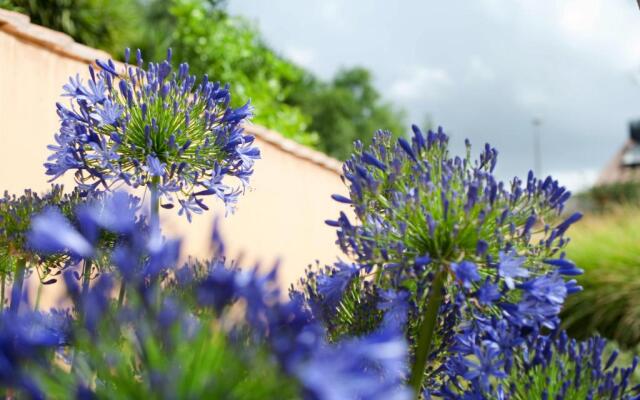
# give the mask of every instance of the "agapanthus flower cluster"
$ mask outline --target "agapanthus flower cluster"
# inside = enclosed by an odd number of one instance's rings
[[[137,54],[137,66],[126,64],[120,72],[113,61],[97,61],[100,70],[89,67],[90,77],[85,84],[79,76],[72,78],[64,88],[64,95],[70,98],[71,106],[57,105],[61,124],[59,132],[55,136],[56,144],[49,147],[53,152],[45,166],[47,174],[55,179],[70,170],[75,171],[75,178],[79,187],[86,190],[110,190],[122,183],[132,187],[146,186],[152,190],[153,201],[169,208],[179,204],[180,213],[191,219],[191,215],[207,209],[202,197],[212,195],[222,200],[229,210],[233,209],[239,195],[248,183],[255,160],[259,158],[259,150],[252,145],[254,138],[243,133],[242,123],[252,114],[248,103],[237,109],[230,107],[230,87],[211,82],[206,75],[198,82],[194,76],[189,75],[189,65],[182,63],[175,72],[171,64],[171,50],[162,63],[148,63],[145,70],[140,50]]]
[[[90,287],[81,288],[71,269],[64,272],[64,278],[69,297],[73,302],[71,329],[63,328],[64,340],[53,340],[50,334],[22,346],[29,351],[7,358],[0,371],[17,371],[3,376],[3,385],[18,394],[27,394],[35,398],[53,397],[108,398],[143,397],[168,398],[282,398],[336,399],[355,398],[380,399],[409,399],[412,393],[405,386],[407,349],[405,340],[397,330],[383,329],[362,337],[328,344],[324,329],[298,297],[284,302],[279,294],[275,271],[264,276],[257,271],[228,268],[219,256],[214,261],[177,267],[180,241],[163,238],[158,229],[142,230],[134,215],[120,211],[128,195],[117,193],[101,202],[77,208],[75,218],[80,224],[66,220],[57,209],[49,209],[34,218],[29,238],[30,247],[47,253],[60,252],[88,260],[104,251],[96,247],[95,237],[106,229],[121,239],[108,256],[115,272],[103,272]],[[38,322],[24,320],[11,327],[0,322],[0,343],[4,334],[15,336],[15,329],[39,328]],[[129,288],[124,299],[114,298],[117,286],[125,283]]]
[[[550,177],[540,180],[530,172],[525,182],[515,177],[509,184],[500,181],[493,175],[498,152],[487,144],[476,161],[472,159],[469,141],[465,157],[453,157],[448,154],[448,136],[440,129],[425,134],[414,126],[412,139],[393,139],[390,133],[378,132],[369,147],[356,143],[354,155],[345,163],[343,177],[349,189],[349,197],[334,195],[336,201],[350,205],[357,216],[354,222],[343,212],[337,220],[326,221],[338,229],[338,243],[354,264],[339,263],[325,271],[313,272],[302,282],[312,307],[318,310],[331,330],[352,335],[371,329],[392,319],[401,322],[412,345],[413,354],[411,384],[426,397],[443,391],[451,381],[461,379],[472,385],[507,376],[505,361],[500,361],[498,351],[485,340],[475,342],[463,362],[451,365],[461,352],[470,321],[494,319],[514,333],[513,341],[522,340],[530,333],[558,327],[560,310],[566,296],[580,289],[571,277],[582,272],[561,251],[568,242],[565,233],[581,216],[578,212],[564,219],[560,215],[571,193]],[[367,319],[366,325],[349,317],[358,313],[379,317]]]
[[[5,299],[5,288],[9,281],[13,281],[12,303],[15,303],[22,292],[22,283],[26,275],[36,272],[41,283],[46,285],[55,283],[60,272],[69,265],[72,260],[65,256],[59,255],[45,256],[35,253],[28,246],[27,237],[31,224],[33,215],[41,212],[54,204],[61,209],[63,213],[70,215],[75,207],[87,200],[86,195],[77,190],[65,194],[61,185],[53,185],[49,191],[41,195],[31,190],[26,190],[22,196],[10,195],[6,192],[0,200],[0,298]]]
[[[636,356],[630,366],[621,366],[616,363],[618,352],[606,350],[606,340],[594,336],[583,343],[570,338],[561,330],[524,332],[507,321],[496,317],[484,318],[479,316],[465,324],[456,336],[452,349],[453,353],[441,367],[440,386],[429,394],[445,399],[473,398],[482,399],[527,399],[531,398],[550,399],[640,399],[640,386],[631,385],[631,377],[637,366],[638,360]]]
[[[25,190],[24,194],[20,196],[12,195],[5,191],[4,197],[0,199],[0,246],[4,253],[10,254],[20,257],[29,257],[26,241],[27,234],[30,228],[32,216],[41,212],[47,207],[55,204],[67,211],[69,208],[73,209],[80,201],[80,193],[76,191],[68,195],[64,194],[63,186],[57,185],[52,185],[51,189],[47,192],[41,195],[31,190]]]
[[[500,275],[511,283],[524,280],[522,269],[514,267],[500,271],[491,268],[486,271],[484,267],[507,257],[537,264],[528,270],[544,271],[557,268],[546,267],[545,260],[554,258],[566,243],[564,235],[569,226],[580,218],[579,214],[573,215],[564,222],[554,226],[554,218],[561,212],[570,193],[550,177],[538,181],[531,172],[524,183],[516,177],[509,185],[497,180],[493,173],[497,160],[497,151],[487,145],[477,161],[472,161],[470,145],[467,141],[467,157],[451,157],[448,152],[448,136],[441,130],[424,134],[414,125],[414,134],[410,142],[402,138],[395,141],[389,133],[380,132],[375,136],[373,144],[366,149],[356,142],[355,154],[344,164],[344,177],[349,189],[349,198],[334,194],[335,200],[352,205],[358,223],[352,223],[344,213],[335,221],[327,221],[330,225],[338,227],[338,242],[346,253],[355,257],[359,264],[368,270],[385,265],[385,271],[409,272],[407,266],[415,266],[420,270],[429,270],[423,266],[447,263],[453,274],[458,270],[458,281],[466,286],[478,280],[474,269],[491,276]]]
[[[637,355],[629,366],[618,366],[616,362],[618,355],[617,351],[606,352],[606,341],[598,337],[593,337],[585,341],[578,341],[568,338],[565,332],[556,332],[552,334],[532,336],[526,346],[524,357],[513,367],[504,390],[512,399],[526,399],[535,397],[551,399],[557,398],[568,399],[623,399],[627,400],[640,398],[640,386],[633,387],[631,377],[638,365]]]

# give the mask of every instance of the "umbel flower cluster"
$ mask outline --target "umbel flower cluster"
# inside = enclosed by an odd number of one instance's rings
[[[27,273],[35,272],[43,285],[53,284],[57,281],[57,277],[65,267],[69,265],[71,260],[63,255],[45,256],[35,253],[29,249],[27,242],[27,233],[30,228],[32,216],[43,211],[48,207],[55,205],[67,215],[71,213],[76,206],[87,201],[87,197],[76,190],[66,194],[61,185],[52,185],[50,190],[44,196],[27,189],[21,196],[11,195],[6,191],[0,201],[0,298],[4,299],[6,289],[10,279],[14,280],[11,303],[13,308],[17,307],[22,289],[22,283]]]
[[[559,313],[566,296],[581,289],[572,277],[583,272],[564,257],[563,248],[569,242],[565,232],[582,216],[577,212],[564,219],[559,217],[571,193],[550,177],[540,180],[530,172],[525,182],[516,178],[506,185],[493,176],[498,152],[487,144],[476,161],[472,160],[469,142],[466,157],[451,157],[448,152],[448,136],[441,130],[424,134],[414,125],[412,140],[395,139],[387,132],[379,132],[368,148],[356,142],[355,153],[344,165],[344,177],[350,196],[333,195],[336,201],[350,205],[357,218],[353,222],[345,213],[326,223],[337,228],[338,243],[352,263],[340,262],[323,270],[313,270],[301,281],[309,305],[324,322],[333,338],[357,337],[381,326],[401,328],[410,344],[411,355],[409,384],[424,398],[469,399],[514,398],[633,398],[629,377],[636,364],[627,370],[611,369],[600,364],[602,347],[593,343],[567,345],[566,336],[559,329]]]
[[[126,63],[120,72],[113,61],[97,61],[99,72],[89,66],[89,78],[86,85],[78,75],[64,86],[64,95],[70,98],[71,106],[57,105],[61,126],[55,137],[56,144],[49,147],[53,153],[45,165],[47,174],[55,179],[72,169],[79,188],[91,191],[98,189],[109,190],[121,183],[134,187],[144,186],[151,189],[154,203],[161,202],[166,209],[178,203],[181,213],[191,220],[191,215],[207,209],[202,197],[212,195],[223,201],[229,210],[233,210],[239,194],[248,183],[255,160],[259,158],[259,150],[253,146],[253,137],[243,133],[242,123],[252,114],[248,103],[237,109],[231,108],[229,87],[208,81],[206,74],[198,83],[196,77],[189,75],[189,65],[181,64],[176,72],[171,64],[171,50],[162,63],[149,63],[146,70],[139,50],[135,67]],[[224,179],[232,176],[236,183]],[[125,60],[130,57],[127,49]]]

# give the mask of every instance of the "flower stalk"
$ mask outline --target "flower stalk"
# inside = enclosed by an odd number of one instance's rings
[[[19,305],[21,301],[21,297],[26,267],[26,260],[22,258],[16,262],[14,273],[14,281],[12,289],[12,294],[10,308],[10,312],[17,312]]]
[[[151,226],[155,229],[159,229],[160,226],[159,221],[159,214],[160,202],[159,193],[160,177],[155,176],[152,180],[150,187],[151,200],[150,201],[150,218]]]
[[[85,259],[83,267],[83,278],[82,289],[83,293],[87,293],[89,289],[89,285],[90,279],[91,274],[92,264],[90,259]]]
[[[6,278],[6,274],[3,274],[1,278],[0,297],[2,302],[0,306],[0,309],[4,310],[5,298]]]
[[[43,284],[41,282],[38,286],[36,294],[36,298],[34,304],[34,311],[38,311],[41,298]]]
[[[126,284],[124,280],[121,280],[121,283],[119,291],[118,300],[118,307],[121,308],[122,308],[124,301],[126,290]]]
[[[409,384],[414,390],[416,400],[420,398],[422,383],[425,372],[427,360],[432,347],[439,309],[442,303],[443,297],[442,291],[446,274],[446,270],[441,270],[436,275],[433,281],[430,293],[428,298],[424,317],[419,327],[417,341],[417,346]]]

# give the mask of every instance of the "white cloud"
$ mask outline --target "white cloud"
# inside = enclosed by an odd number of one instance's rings
[[[518,104],[526,111],[535,113],[540,112],[544,109],[550,107],[552,102],[551,98],[543,89],[538,86],[521,86],[516,88],[515,99]]]
[[[529,0],[480,0],[479,2],[486,16],[502,23],[508,20],[515,21],[532,37],[549,40],[573,50],[577,50],[594,58],[597,62],[609,64],[618,69],[626,70],[640,64],[640,13],[636,0],[567,0],[551,1]]]
[[[324,0],[317,3],[319,16],[333,29],[337,29],[341,30],[345,28],[348,24],[348,19],[345,14],[345,8],[344,3],[334,0]]]
[[[487,15],[495,20],[499,21],[503,21],[508,19],[511,17],[510,10],[514,3],[505,2],[504,0],[479,0],[478,3],[484,10]]]
[[[590,37],[598,33],[599,21],[603,13],[602,5],[600,0],[564,0],[557,11],[557,19],[560,27],[564,30],[566,34],[577,37]]]
[[[440,68],[432,68],[421,66],[410,69],[407,75],[393,82],[390,88],[390,95],[395,99],[402,101],[429,98],[433,98],[441,95],[444,89],[453,83],[447,71]]]
[[[555,7],[548,7],[550,20],[567,45],[578,48],[597,57],[600,61],[608,63],[619,69],[628,69],[638,65],[640,61],[640,26],[638,22],[640,15],[636,1],[630,0],[566,0],[555,3]]]
[[[573,193],[576,193],[591,188],[596,181],[600,171],[596,169],[583,169],[581,170],[570,170],[554,171],[549,174],[560,183],[560,185],[564,186]]]
[[[628,0],[567,0],[559,3],[560,7],[556,8],[556,23],[569,44],[577,46],[619,69],[627,69],[635,67],[640,63],[640,26],[638,22],[640,15],[636,1]]]
[[[492,67],[488,64],[481,58],[477,56],[474,56],[470,58],[467,75],[467,79],[471,81],[491,81],[495,79],[495,73]]]
[[[287,46],[284,51],[286,57],[290,59],[294,62],[299,65],[307,68],[311,67],[316,59],[316,54],[314,50],[309,48],[300,47],[294,46]]]
[[[340,14],[340,8],[338,3],[334,1],[323,1],[320,5],[320,12],[322,16],[327,19],[332,20],[338,18]]]

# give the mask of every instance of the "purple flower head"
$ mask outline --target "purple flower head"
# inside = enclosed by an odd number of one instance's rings
[[[120,182],[133,187],[150,186],[158,192],[165,208],[169,208],[176,200],[181,206],[182,213],[188,217],[207,208],[200,197],[213,195],[232,207],[239,191],[247,185],[255,160],[260,159],[260,152],[253,144],[253,137],[244,134],[242,124],[252,114],[249,104],[233,110],[229,105],[230,95],[228,87],[208,81],[206,77],[199,82],[188,74],[188,65],[183,64],[174,72],[168,59],[160,63],[134,66],[126,65],[120,74],[112,61],[98,63],[101,69],[97,72],[91,70],[91,77],[86,86],[77,76],[64,86],[64,95],[70,98],[71,108],[58,105],[61,127],[55,138],[57,144],[48,148],[53,152],[45,165],[48,175],[55,179],[69,170],[75,171],[76,182],[84,187],[111,189]],[[226,189],[211,190],[210,181],[214,179],[226,178]]]
[[[206,398],[230,395],[252,374],[279,390],[281,384],[300,397],[324,399],[360,398],[379,399],[410,399],[412,394],[405,385],[407,374],[407,343],[401,333],[399,310],[408,308],[406,292],[382,293],[378,299],[390,324],[355,338],[327,340],[325,327],[309,312],[299,294],[284,302],[280,293],[275,269],[263,276],[257,268],[246,270],[224,267],[222,260],[190,266],[169,274],[179,260],[179,240],[165,240],[157,229],[149,229],[138,215],[139,201],[123,192],[106,194],[77,207],[73,217],[65,217],[58,209],[49,208],[32,218],[31,243],[39,250],[71,253],[80,257],[114,268],[101,270],[93,284],[80,287],[77,271],[67,270],[62,274],[74,313],[54,313],[46,317],[26,310],[0,313],[0,384],[20,397],[41,398],[51,395],[38,386],[41,377],[56,384],[56,395],[83,398],[126,396],[128,383],[136,386],[136,392],[157,396]],[[213,368],[201,368],[207,381],[193,384],[193,369],[179,367],[194,360],[201,366],[223,366],[219,373]],[[52,354],[60,346],[74,351],[70,369],[61,368]],[[359,272],[359,266],[338,263],[335,274],[349,278]],[[98,247],[99,237],[111,235],[113,246]],[[86,377],[100,374],[100,385],[87,384]],[[114,289],[118,287],[120,293],[116,304]]]
[[[518,326],[538,328],[543,326],[551,329],[555,329],[559,322],[559,313],[568,293],[567,283],[556,273],[548,273],[550,274],[536,277],[516,286],[522,293],[520,301],[515,304],[506,303],[501,305],[508,319]]]
[[[327,274],[322,274],[318,276],[317,287],[318,292],[323,298],[325,303],[331,308],[335,308],[340,301],[344,292],[349,285],[358,274],[359,270],[354,264],[350,264],[343,262],[337,262],[332,272]]]
[[[499,275],[504,278],[506,284],[509,289],[513,290],[515,286],[514,278],[525,278],[530,275],[530,271],[522,267],[526,259],[510,253],[500,252],[499,257],[499,266],[498,264]]]
[[[518,257],[526,257],[530,254],[544,254],[547,259],[560,248],[541,243],[533,243],[530,231],[537,220],[553,221],[562,209],[567,198],[566,189],[550,178],[540,181],[531,173],[524,187],[522,180],[516,178],[509,182],[500,182],[493,174],[497,161],[497,150],[486,144],[476,161],[472,158],[470,144],[465,157],[454,157],[449,154],[448,145],[449,139],[442,129],[425,133],[413,126],[412,139],[395,140],[389,132],[380,131],[376,133],[370,146],[357,145],[353,155],[343,166],[343,178],[349,189],[349,197],[334,195],[335,200],[351,206],[359,222],[356,226],[343,224],[338,220],[330,223],[338,229],[338,242],[344,252],[361,264],[384,268],[381,261],[395,265],[406,265],[412,260],[427,254],[432,260],[427,270],[436,268],[452,261],[467,259],[475,264],[480,275],[493,276],[497,259],[501,259],[500,276],[505,279],[508,287],[513,288],[520,278],[527,278],[528,268]],[[384,273],[402,275],[409,273],[410,268],[393,268]],[[403,281],[407,276],[395,276],[393,282]],[[548,240],[553,232],[546,232]],[[543,265],[543,272],[551,269]]]
[[[157,157],[149,155],[147,158],[147,166],[146,168],[149,174],[154,177],[162,177],[165,172],[165,164],[161,162]]]
[[[380,293],[381,300],[377,306],[378,309],[384,312],[382,327],[388,329],[393,329],[397,331],[403,331],[408,319],[409,307],[408,300],[410,296],[408,292],[404,291],[399,291],[387,290]]]
[[[98,126],[111,126],[115,125],[124,111],[123,107],[110,101],[105,101],[102,108],[97,109],[95,113],[90,115],[98,122]]]
[[[618,354],[615,350],[607,357],[606,341],[598,336],[581,342],[568,338],[564,330],[547,334],[539,334],[525,343],[521,359],[513,369],[513,373],[509,378],[504,380],[505,387],[510,387],[512,393],[526,393],[529,398],[541,398],[558,399],[569,398],[578,393],[581,398],[590,399],[611,398],[629,400],[636,399],[640,388],[631,384],[630,377],[637,368],[637,356],[629,365],[612,368]]]
[[[501,298],[501,294],[498,288],[498,286],[492,283],[487,279],[478,289],[475,295],[481,305],[490,305],[497,301]]]
[[[59,209],[51,207],[33,218],[28,236],[30,248],[41,254],[53,254],[70,256],[71,260],[91,260],[109,256],[113,267],[117,268],[126,280],[153,280],[167,267],[175,263],[177,257],[178,243],[160,238],[160,232],[156,230],[151,234],[144,218],[137,215],[140,200],[124,192],[115,192],[92,198],[85,203],[78,205],[70,211],[70,217],[63,216]]]
[[[29,246],[40,253],[57,253],[68,252],[80,258],[89,257],[95,253],[92,244],[71,225],[58,209],[50,208],[34,218],[32,222],[32,229],[29,238]]]
[[[504,378],[506,375],[502,368],[504,363],[500,356],[500,349],[496,346],[488,346],[482,349],[476,348],[474,351],[475,361],[469,360],[464,360],[468,371],[464,374],[464,378],[471,381],[476,379],[480,382],[481,388],[485,391],[490,391],[490,380],[492,377],[499,378]]]
[[[516,357],[506,350],[508,342],[518,348],[529,335],[535,335],[542,329],[556,329],[559,322],[558,314],[567,295],[578,288],[575,283],[562,278],[578,273],[577,268],[560,255],[567,241],[562,235],[578,217],[574,216],[559,224],[558,219],[571,193],[550,177],[540,180],[531,172],[525,181],[516,177],[502,182],[494,175],[499,153],[487,143],[474,159],[469,141],[465,156],[450,155],[448,137],[441,128],[425,133],[413,125],[411,138],[395,139],[389,132],[377,131],[369,145],[355,144],[354,154],[343,164],[343,181],[349,189],[349,196],[333,195],[334,200],[350,206],[356,217],[349,219],[345,213],[326,223],[337,229],[337,242],[344,253],[363,269],[357,285],[343,284],[352,282],[349,274],[329,279],[330,274],[310,274],[303,282],[310,306],[333,334],[357,334],[387,325],[386,316],[403,315],[406,304],[409,308],[408,315],[420,315],[407,320],[407,330],[416,363],[410,382],[416,390],[438,398],[488,398],[483,393],[509,398],[511,387],[499,382],[513,369]],[[342,299],[342,308],[331,314],[322,312],[323,306],[336,304],[336,299]],[[385,297],[400,293],[407,294],[406,302],[395,302]],[[532,232],[538,221],[557,228]],[[473,330],[462,343],[458,338],[469,326]],[[317,295],[316,288],[332,293],[325,298]],[[371,311],[370,297],[376,298],[376,310]]]
[[[204,211],[202,207],[197,201],[196,197],[191,197],[184,200],[180,199],[178,200],[180,205],[178,215],[182,216],[184,214],[189,222],[191,222],[193,214],[200,214]]]
[[[406,342],[401,336],[387,332],[381,332],[365,337],[343,342],[335,346],[319,346],[312,354],[309,360],[298,367],[296,374],[311,398],[332,400],[345,399],[384,399],[399,400],[412,398],[411,392],[402,384],[406,375],[405,364],[407,351]]]
[[[550,265],[557,267],[557,272],[562,275],[572,276],[581,275],[584,271],[578,267],[572,262],[563,258],[558,259],[550,259],[544,260],[544,263]]]
[[[229,269],[217,263],[213,263],[206,278],[199,283],[196,292],[197,298],[200,305],[212,307],[219,312],[238,297],[236,282],[237,272]]]
[[[477,266],[472,262],[467,261],[463,261],[460,263],[451,263],[451,269],[455,275],[457,280],[460,281],[465,288],[470,288],[474,282],[480,280],[480,276],[478,272]]]

